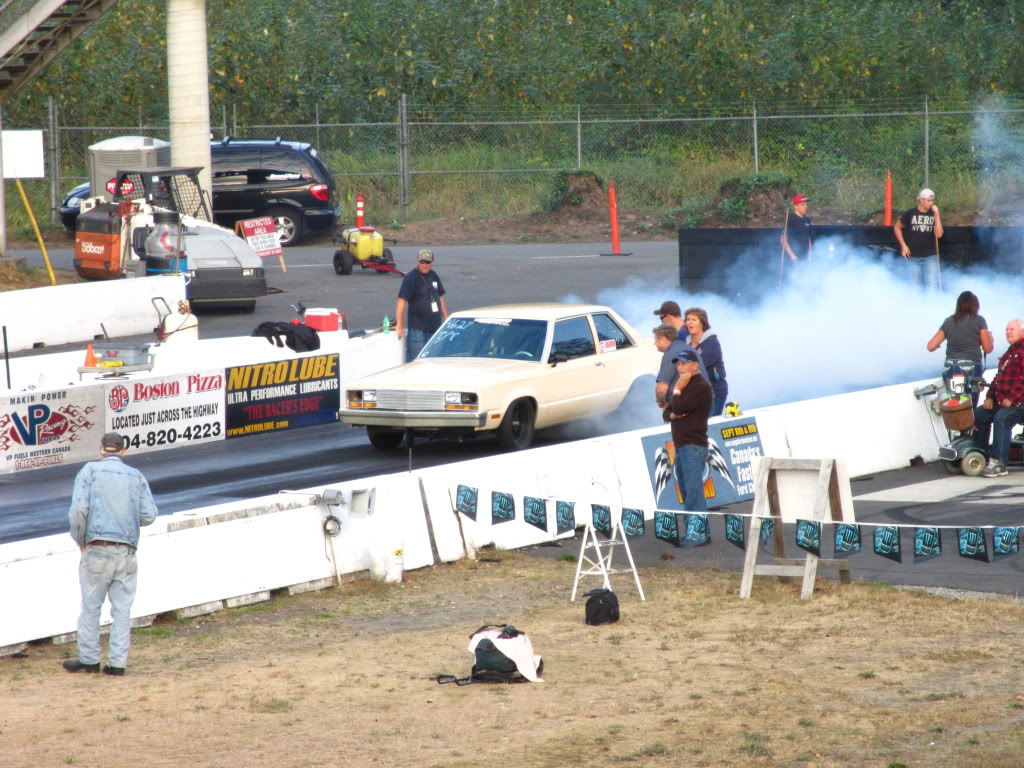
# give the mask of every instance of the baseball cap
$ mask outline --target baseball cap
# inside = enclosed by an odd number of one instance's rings
[[[666,301],[662,303],[661,307],[653,312],[653,314],[659,316],[668,315],[681,317],[681,310],[679,304],[673,301]]]
[[[681,362],[698,362],[699,360],[697,353],[691,350],[683,350],[674,357],[671,362],[674,363]]]
[[[930,188],[924,188],[919,192],[918,199],[927,199],[932,200],[935,198],[935,194]]]
[[[431,263],[435,260],[431,250],[427,249],[421,249],[418,254],[417,261],[420,262],[427,262]]]
[[[101,439],[101,448],[104,452],[113,453],[121,451],[125,446],[125,441],[121,434],[117,432],[108,432],[103,435]]]
[[[805,195],[801,194],[797,194],[792,198],[792,202],[793,206],[804,203],[809,202],[810,199]]]

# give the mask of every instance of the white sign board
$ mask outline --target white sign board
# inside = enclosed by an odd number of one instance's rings
[[[103,433],[103,402],[104,392],[101,385],[54,390],[25,392],[0,398],[0,474],[62,464],[70,464],[97,458],[100,439]]]
[[[41,178],[45,177],[43,130],[3,130],[2,135],[2,156],[3,178],[8,179],[26,179]]]

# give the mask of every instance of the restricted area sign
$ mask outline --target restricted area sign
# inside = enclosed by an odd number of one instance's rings
[[[236,225],[236,230],[240,229],[242,236],[261,258],[272,256],[279,256],[283,253],[277,228],[276,221],[273,217],[261,217],[254,219],[239,221]]]

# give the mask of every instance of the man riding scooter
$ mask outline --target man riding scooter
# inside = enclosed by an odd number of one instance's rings
[[[1020,319],[1013,319],[1007,324],[1005,333],[1009,348],[999,359],[998,372],[989,386],[983,402],[976,408],[974,416],[977,433],[973,436],[976,444],[982,450],[988,450],[990,428],[992,433],[988,464],[981,474],[985,477],[998,477],[1008,474],[1006,467],[1009,457],[1011,433],[1014,427],[1024,419],[1024,325]]]

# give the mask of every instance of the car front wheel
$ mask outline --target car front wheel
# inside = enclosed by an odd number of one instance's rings
[[[531,445],[534,435],[535,413],[531,400],[521,399],[513,402],[509,407],[497,431],[497,440],[500,448],[504,451],[519,451],[527,448]]]
[[[288,208],[280,207],[267,210],[264,215],[274,217],[277,226],[281,245],[286,248],[295,245],[302,235],[303,227],[302,214]]]
[[[405,432],[389,429],[371,426],[366,428],[369,441],[373,447],[379,450],[389,451],[397,448],[401,444]]]

